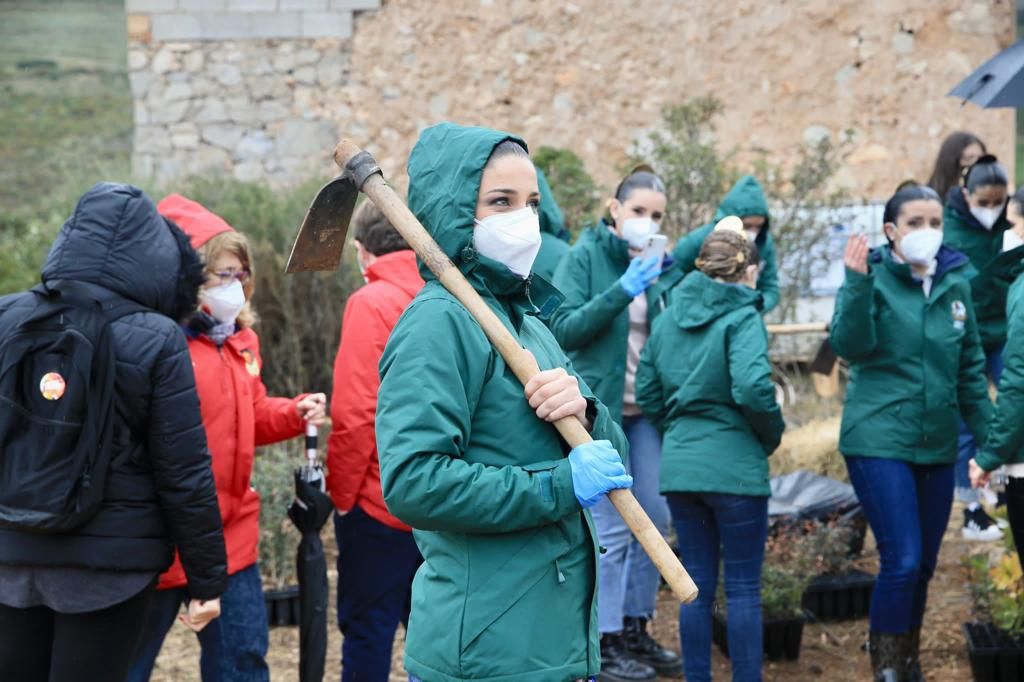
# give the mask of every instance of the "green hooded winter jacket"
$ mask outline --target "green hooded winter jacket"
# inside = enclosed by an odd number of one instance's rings
[[[543,172],[537,167],[537,180],[541,197],[538,212],[541,232],[542,244],[533,266],[532,272],[550,282],[558,265],[570,248],[568,242],[570,233],[565,229],[563,215],[556,202],[550,187]]]
[[[1024,462],[1024,274],[1014,282],[1009,291],[1007,314],[1007,340],[1002,356],[1004,367],[999,383],[997,399],[985,446],[976,456],[977,464],[987,471],[993,470],[1004,464]]]
[[[600,658],[596,600],[597,540],[592,520],[576,501],[566,447],[553,426],[538,419],[524,397],[523,388],[466,309],[423,267],[427,283],[396,324],[382,358],[376,427],[383,491],[389,511],[411,526],[425,562],[416,574],[405,651],[405,668],[427,682],[452,682],[468,680],[559,682],[598,674]],[[478,192],[484,165],[497,144],[513,137],[505,133],[444,123],[424,130],[409,159],[409,207],[496,314],[545,369],[561,367],[574,371],[540,316],[559,303],[558,293],[543,280],[522,281],[502,264],[478,255],[471,246]],[[628,448],[622,431],[581,381],[581,389],[590,399],[594,439],[609,439],[622,454]]]
[[[917,464],[954,463],[956,456],[960,414],[979,440],[983,442],[991,409],[984,372],[984,360],[970,297],[971,268],[965,255],[944,247],[940,249],[931,292],[926,299],[920,281],[915,280],[908,265],[895,262],[888,246],[871,252],[868,275],[846,269],[846,281],[838,294],[829,336],[836,352],[852,365],[844,408],[839,447],[843,455],[898,459]]]
[[[761,294],[745,286],[719,282],[697,270],[686,277],[675,291],[669,310],[655,321],[652,333],[642,353],[637,376],[637,400],[640,407],[664,435],[660,480],[660,492],[709,492],[761,496],[770,496],[767,456],[778,447],[785,426],[775,395],[765,327],[760,314]]]
[[[1020,270],[1021,260],[1024,256],[1024,246],[1006,253],[1002,252],[1004,232],[1010,227],[1004,210],[991,230],[987,229],[970,213],[970,209],[960,189],[956,188],[949,196],[944,212],[944,245],[964,253],[969,259],[977,274],[971,280],[972,297],[982,345],[986,353],[998,350],[1006,341],[1007,317],[1007,291]]]
[[[551,317],[549,324],[555,337],[566,351],[577,369],[617,421],[621,420],[624,399],[629,322],[628,308],[633,299],[618,282],[630,264],[628,242],[618,237],[603,220],[582,234],[556,271],[554,285],[565,297],[565,301]],[[683,278],[683,272],[672,264],[646,292],[649,324],[668,306],[668,293]]]
[[[721,202],[712,222],[694,230],[680,240],[675,249],[674,256],[684,272],[690,272],[696,269],[695,263],[704,241],[719,220],[727,216],[734,215],[739,217],[756,215],[765,217],[765,223],[755,242],[759,252],[762,268],[758,278],[757,287],[763,297],[762,313],[767,313],[776,307],[779,301],[779,290],[776,254],[773,238],[769,231],[771,223],[768,206],[762,186],[753,176],[748,175],[741,178],[732,188]]]

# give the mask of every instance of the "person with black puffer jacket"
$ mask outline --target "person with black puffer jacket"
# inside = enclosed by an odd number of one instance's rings
[[[69,281],[89,298],[102,301],[115,295],[141,308],[109,323],[115,357],[113,430],[115,446],[106,476],[103,500],[95,514],[73,530],[46,534],[0,526],[0,678],[22,681],[123,680],[129,669],[158,575],[169,567],[177,546],[193,597],[183,622],[197,631],[217,616],[227,577],[223,531],[187,343],[177,320],[196,309],[198,289],[204,280],[203,265],[182,230],[160,215],[150,198],[134,186],[102,183],[85,192],[57,236],[41,273],[44,285],[56,288]],[[34,304],[34,294],[26,292],[0,298],[0,330],[16,324]]]

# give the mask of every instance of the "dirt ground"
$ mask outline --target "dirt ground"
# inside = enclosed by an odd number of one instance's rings
[[[937,573],[932,583],[922,638],[922,661],[926,677],[931,682],[952,682],[972,679],[961,624],[970,618],[970,604],[959,559],[978,545],[961,539],[962,512],[958,505],[953,511],[942,548]],[[867,637],[867,619],[848,623],[807,624],[804,633],[799,661],[765,664],[764,677],[766,681],[849,681],[870,679],[868,656],[861,648]],[[198,682],[198,648],[195,637],[180,624],[176,624],[168,637],[152,678],[154,682]],[[273,628],[271,632],[269,658],[273,680],[280,682],[298,681],[298,628]],[[679,651],[677,609],[669,593],[663,592],[660,598],[658,613],[653,625],[653,636],[666,645]],[[340,636],[334,623],[332,608],[326,680],[340,680]],[[400,629],[396,641],[391,682],[404,682],[407,678],[400,663],[403,633]],[[877,553],[870,534],[860,568],[877,572]],[[729,662],[714,648],[715,679],[729,680]],[[332,569],[330,577],[332,598],[337,576]],[[325,536],[325,547],[332,548],[334,538]]]

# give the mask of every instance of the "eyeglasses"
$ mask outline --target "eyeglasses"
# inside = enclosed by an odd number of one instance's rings
[[[232,279],[237,280],[240,284],[245,285],[251,275],[250,271],[243,269],[244,270],[232,271],[226,271],[210,273],[210,276],[218,279],[223,286],[230,283]]]

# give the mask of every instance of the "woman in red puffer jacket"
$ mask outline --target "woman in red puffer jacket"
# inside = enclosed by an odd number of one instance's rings
[[[254,287],[252,261],[247,240],[219,217],[197,203],[179,195],[169,195],[158,204],[158,211],[183,229],[207,265],[208,279],[200,294],[200,308],[186,329],[224,528],[228,560],[228,587],[221,599],[222,617],[198,634],[202,649],[201,665],[203,680],[269,680],[265,656],[268,644],[268,627],[258,567],[259,495],[250,485],[256,447],[303,435],[307,423],[319,424],[324,421],[326,399],[323,394],[306,394],[291,398],[270,398],[260,377],[262,363],[258,337],[251,327],[255,319],[249,303]],[[164,638],[183,604],[189,597],[187,581],[177,558],[171,568],[159,578],[158,591],[130,680],[148,680]]]

